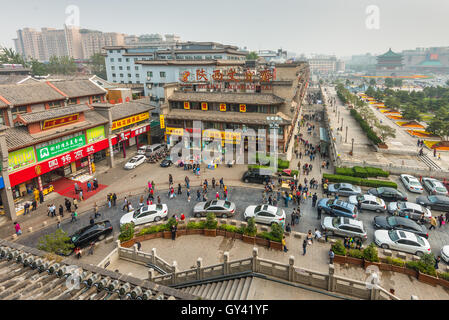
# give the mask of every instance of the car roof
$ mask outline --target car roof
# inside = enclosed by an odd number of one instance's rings
[[[358,227],[363,228],[363,222],[358,220],[353,219],[345,217],[339,217],[341,218],[340,221],[342,224],[349,225],[357,226]]]
[[[408,179],[419,180],[417,178],[411,175],[406,174],[402,174],[401,176],[406,177],[410,178]]]
[[[342,187],[353,187],[353,185],[348,183],[340,183],[339,185]]]
[[[366,200],[370,200],[375,201],[377,202],[377,198],[378,200],[379,198],[371,194],[365,194],[361,196]]]
[[[264,204],[264,205],[261,206],[261,210],[263,210],[274,214],[275,213],[276,213],[278,209],[277,207]]]
[[[349,208],[347,209],[353,210],[355,207],[356,206],[350,203],[346,202],[345,202],[341,200],[334,200],[333,204],[340,205],[338,206]]]
[[[449,202],[447,201],[449,201],[449,197],[444,195],[429,195],[432,196],[436,197],[439,201]]]
[[[410,219],[403,217],[398,216],[394,216],[395,219],[400,223],[404,225],[416,227],[417,225],[419,226],[416,222]]]
[[[417,237],[416,234],[410,232],[404,231],[397,231],[398,234],[400,239],[405,239],[415,241],[417,241]]]
[[[415,209],[422,210],[422,209],[421,205],[415,203],[409,202],[403,202],[406,208]]]

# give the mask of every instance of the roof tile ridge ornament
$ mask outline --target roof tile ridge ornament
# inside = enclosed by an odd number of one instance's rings
[[[68,95],[64,93],[64,92],[59,89],[53,84],[49,81],[44,82],[57,92],[62,95],[66,98],[68,98]]]

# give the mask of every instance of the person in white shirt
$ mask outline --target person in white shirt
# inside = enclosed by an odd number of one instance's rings
[[[320,231],[316,228],[315,229],[315,239],[320,239],[322,236]]]

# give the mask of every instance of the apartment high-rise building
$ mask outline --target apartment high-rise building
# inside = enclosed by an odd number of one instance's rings
[[[124,45],[125,41],[125,37],[124,34],[116,33],[104,33],[97,31],[85,30],[81,30],[81,44],[83,52],[84,59],[89,59],[93,55],[97,53],[105,52],[102,48],[106,46],[117,46]]]
[[[13,39],[16,45],[16,51],[20,53],[23,56],[27,58],[31,58],[43,61],[45,60],[44,43],[43,45],[42,33],[33,29],[29,28],[25,28],[23,29],[17,30],[17,39]]]
[[[65,31],[51,28],[42,28],[41,32],[42,36],[44,55],[44,60],[49,60],[53,56],[68,56],[68,52],[66,38]]]
[[[76,59],[83,59],[83,55],[80,30],[78,27],[70,26],[64,26],[64,28],[66,39],[67,46],[68,56],[73,58]]]

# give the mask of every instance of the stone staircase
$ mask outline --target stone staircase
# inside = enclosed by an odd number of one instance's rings
[[[423,162],[430,168],[433,170],[437,171],[441,171],[442,170],[441,167],[432,160],[426,155],[422,155],[424,156],[418,156],[419,159]]]
[[[208,300],[247,300],[249,290],[251,286],[253,278],[252,276],[242,277],[228,280],[218,281],[209,281],[205,283],[180,288],[181,291],[201,297]]]

